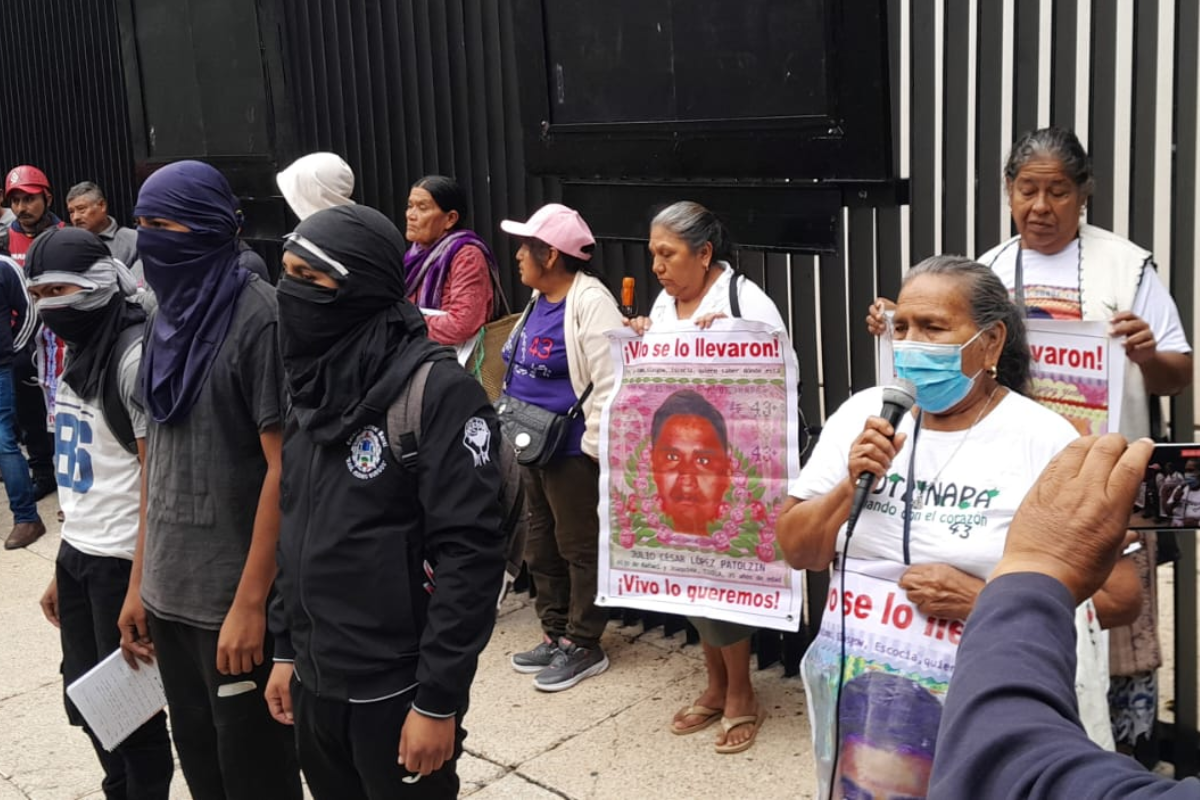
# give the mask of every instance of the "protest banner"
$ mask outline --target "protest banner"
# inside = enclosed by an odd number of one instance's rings
[[[818,636],[804,657],[802,668],[817,763],[820,796],[827,796],[831,779],[837,786],[848,780],[860,788],[871,781],[903,782],[901,794],[907,797],[925,797],[942,709],[965,622],[924,616],[896,583],[908,566],[894,561],[848,559],[844,565],[844,586],[836,572],[828,594]],[[870,777],[850,773],[858,762],[851,751],[857,747],[871,748],[875,756]],[[843,664],[841,722],[837,726],[839,664]],[[835,754],[841,753],[841,774],[833,776]],[[844,661],[842,642],[843,616],[845,627]],[[842,742],[834,742],[835,730]]]
[[[1031,319],[1026,321],[1032,360],[1031,383],[1032,398],[1065,417],[1084,435],[1108,433],[1115,430],[1120,419],[1126,361],[1123,347],[1107,335],[1107,322],[1083,322]]]
[[[802,599],[800,573],[788,567],[775,540],[775,525],[787,496],[788,482],[799,474],[796,359],[786,334],[747,320],[719,319],[707,331],[690,326],[654,328],[641,338],[628,331],[611,332],[616,386],[602,413],[600,453],[601,470],[599,604],[698,616],[790,631],[798,630]]]
[[[1106,433],[1117,428],[1115,423],[1110,427],[1109,420],[1120,420],[1126,362],[1123,347],[1107,335],[1107,323],[1036,319],[1027,319],[1026,325],[1031,357],[1031,398],[1066,418],[1084,435]],[[891,340],[887,335],[878,337],[877,353],[880,384],[888,383],[895,379]]]

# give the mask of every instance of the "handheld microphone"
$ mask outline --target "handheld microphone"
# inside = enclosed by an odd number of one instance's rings
[[[904,414],[910,411],[915,402],[916,387],[912,382],[905,379],[899,379],[893,384],[883,388],[883,405],[879,416],[886,420],[893,428],[897,428]],[[863,472],[858,479],[847,524],[847,538],[852,534],[875,479],[871,472]]]

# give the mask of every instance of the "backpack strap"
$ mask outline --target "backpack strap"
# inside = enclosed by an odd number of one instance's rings
[[[100,404],[102,413],[110,429],[125,450],[132,454],[137,454],[137,440],[129,413],[121,395],[121,384],[120,375],[121,365],[130,348],[142,340],[144,331],[142,325],[131,325],[120,332],[105,367],[100,390]]]
[[[388,409],[386,422],[388,438],[393,454],[403,469],[414,473],[417,468],[419,443],[421,435],[421,418],[426,384],[435,359],[430,359],[421,363],[414,372],[397,398]]]
[[[387,437],[394,456],[405,470],[416,472],[419,443],[421,435],[421,420],[425,390],[430,371],[435,362],[456,358],[455,352],[448,347],[440,347],[426,355],[424,360],[417,366],[395,400],[388,409],[386,419]]]
[[[739,295],[739,280],[742,276],[736,272],[732,272],[729,287],[729,302],[732,318],[741,318],[741,313]]]

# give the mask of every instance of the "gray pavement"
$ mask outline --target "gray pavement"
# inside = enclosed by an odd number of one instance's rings
[[[756,686],[770,714],[754,747],[742,754],[720,756],[712,750],[714,728],[689,736],[674,736],[667,727],[674,710],[691,702],[703,688],[704,670],[698,647],[683,647],[683,636],[610,625],[603,642],[613,664],[607,672],[563,693],[545,694],[532,689],[532,676],[514,673],[507,663],[511,653],[533,645],[541,634],[528,599],[518,596],[506,601],[490,645],[483,655],[472,695],[465,754],[459,766],[464,794],[480,800],[562,798],[813,798],[814,791],[810,740],[800,680],[783,677],[779,666],[755,673]],[[57,631],[44,620],[37,603],[50,577],[59,542],[53,496],[39,505],[50,532],[26,551],[0,551],[0,617],[8,634],[0,650],[0,800],[102,800],[100,769],[84,733],[68,726],[62,705]],[[191,798],[178,770],[171,799]],[[6,533],[12,523],[5,503],[0,503],[0,532]]]

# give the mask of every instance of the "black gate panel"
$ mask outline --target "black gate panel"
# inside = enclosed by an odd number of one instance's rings
[[[117,15],[112,0],[41,0],[31,3],[7,5],[0,18],[0,171],[28,162],[45,170],[52,184],[55,212],[64,215],[66,194],[72,184],[89,179],[101,185],[108,196],[110,213],[125,225],[129,223],[135,191],[135,182]]]

